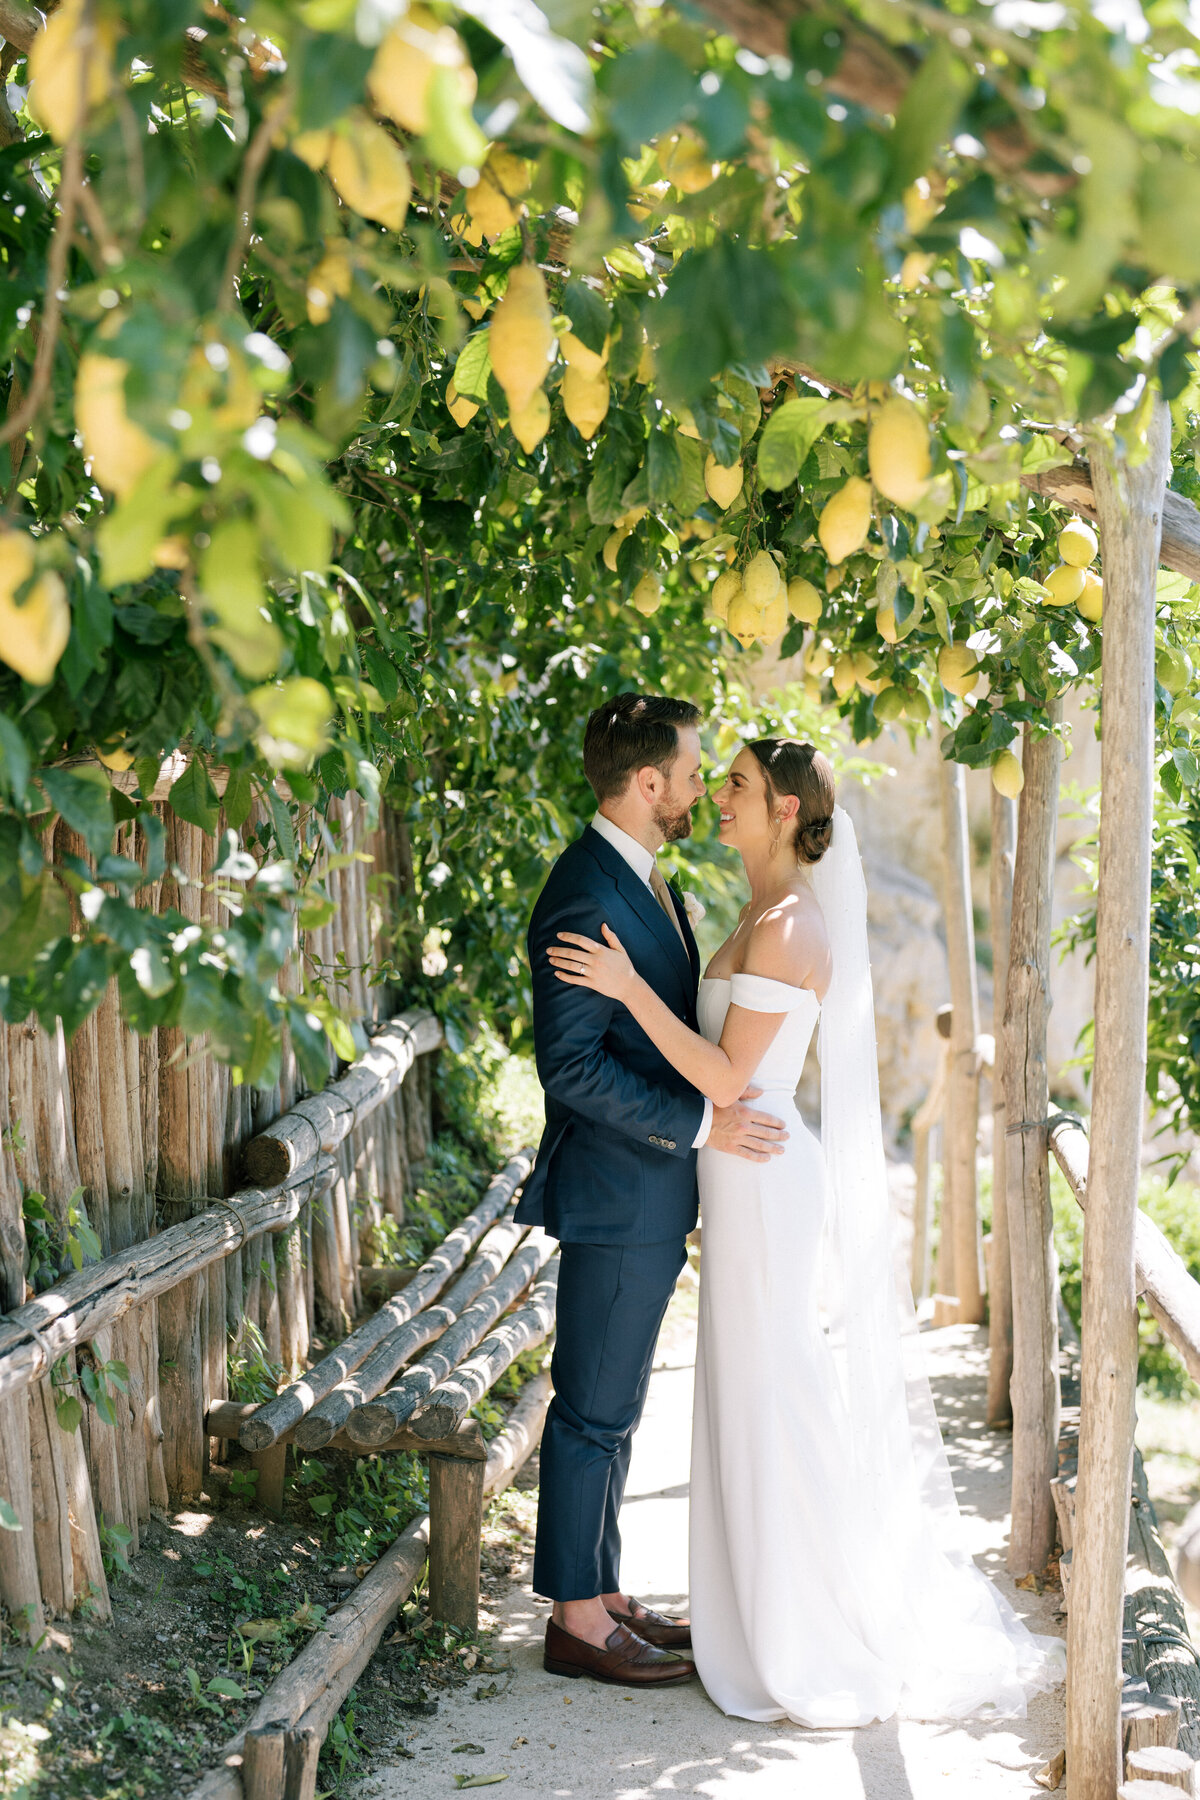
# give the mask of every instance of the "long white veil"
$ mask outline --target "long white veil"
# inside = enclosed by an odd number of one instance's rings
[[[831,847],[813,870],[813,887],[827,926],[834,968],[820,1023],[821,1137],[828,1182],[826,1292],[834,1357],[842,1388],[852,1504],[861,1508],[859,1523],[865,1580],[881,1654],[896,1657],[906,1676],[900,1714],[920,1718],[962,1717],[982,1711],[1022,1716],[1028,1696],[1063,1679],[1065,1650],[1060,1638],[1033,1636],[996,1588],[975,1568],[964,1542],[959,1509],[923,1359],[908,1282],[896,1278],[879,1098],[875,1024],[867,929],[867,890],[853,823],[840,805],[835,810]]]

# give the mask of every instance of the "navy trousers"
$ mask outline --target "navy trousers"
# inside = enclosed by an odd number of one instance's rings
[[[533,1586],[537,1593],[561,1602],[619,1591],[620,1542],[618,1516],[628,1470],[633,1435],[643,1410],[660,1324],[687,1253],[681,1237],[661,1243],[633,1246],[562,1243],[558,1283],[556,1340],[552,1363],[554,1394],[544,1428],[540,1456],[540,1489]]]

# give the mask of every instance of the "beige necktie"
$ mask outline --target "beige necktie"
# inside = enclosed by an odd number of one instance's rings
[[[649,884],[652,892],[670,920],[686,950],[686,941],[667,884],[655,863],[649,877]]]

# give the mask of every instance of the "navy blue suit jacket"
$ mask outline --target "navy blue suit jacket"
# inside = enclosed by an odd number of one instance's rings
[[[611,926],[640,974],[679,1018],[695,1030],[699,959],[683,906],[673,897],[684,943],[647,887],[603,836],[589,828],[557,861],[535,906],[528,937],[537,1066],[546,1097],[547,1122],[535,1166],[516,1211],[517,1220],[540,1225],[565,1242],[637,1245],[684,1237],[697,1219],[696,1154],[691,1148],[705,1114],[703,1097],[664,1059],[622,1003],[559,981],[546,955],[561,930],[575,931],[601,941],[601,923]]]

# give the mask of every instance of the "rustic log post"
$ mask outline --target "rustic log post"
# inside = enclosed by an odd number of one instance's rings
[[[1147,429],[1147,454],[1134,463],[1113,433],[1096,431],[1092,445],[1092,471],[1104,558],[1105,610],[1101,675],[1102,743],[1096,959],[1095,1050],[1088,1209],[1084,1227],[1080,1443],[1075,1522],[1075,1563],[1068,1629],[1067,1751],[1073,1789],[1088,1800],[1113,1800],[1122,1777],[1119,1717],[1119,1679],[1137,1367],[1134,1235],[1143,1120],[1149,951],[1149,909],[1153,804],[1155,600],[1164,495],[1170,471],[1170,420],[1166,404],[1158,398]]]
[[[1057,806],[1060,702],[1051,703],[1049,729],[1038,737],[1025,726],[1022,759],[1025,780],[1020,796],[1004,1021],[1007,1212],[1011,1265],[1013,1370],[1010,1387],[1013,1423],[1012,1527],[1008,1562],[1013,1574],[1041,1573],[1054,1549],[1055,1515],[1050,1483],[1056,1474],[1059,1419],[1057,1283],[1046,1132],[1048,1101],[1046,1034],[1050,1002],[1050,931]]]
[[[486,1462],[432,1453],[429,1458],[430,1532],[429,1589],[431,1616],[457,1629],[473,1632],[478,1628],[480,1557]],[[478,1425],[472,1420],[459,1429],[474,1438],[478,1433]]]
[[[284,1793],[285,1747],[287,1721],[273,1721],[247,1729],[243,1746],[242,1781],[244,1800],[281,1800]]]
[[[93,1615],[103,1621],[111,1621],[111,1607],[104,1567],[88,1464],[81,1430],[64,1431],[53,1418],[48,1425],[49,1430],[58,1433],[61,1443],[67,1493],[69,1538],[75,1606],[88,1601]],[[69,1367],[74,1371],[74,1356],[67,1358]]]
[[[934,1217],[932,1138],[944,1111],[948,1047],[946,1039],[942,1034],[942,1016],[939,1012],[937,1058],[934,1076],[929,1090],[913,1118],[911,1128],[914,1156],[914,1196],[913,1233],[910,1279],[914,1303],[919,1303],[930,1291],[932,1264],[931,1252]],[[947,1245],[945,1265],[947,1274],[951,1263]],[[939,1270],[943,1262],[939,1239]],[[939,1294],[945,1292],[939,1284]]]
[[[0,1598],[23,1635],[35,1635],[41,1623],[41,1602],[35,1546],[29,1415],[29,1401],[25,1393],[0,1401],[0,1493],[14,1510],[21,1529],[0,1531]],[[21,1127],[21,1120],[10,1112],[8,1032],[0,1021],[0,1311],[8,1312],[24,1299],[24,1231],[21,1186],[12,1152],[12,1131]]]
[[[965,768],[954,762],[942,760],[942,788],[945,866],[944,904],[952,1007],[950,1054],[947,1080],[944,1166],[943,1231],[949,1230],[953,1245],[953,1274],[958,1323],[979,1323],[984,1317],[977,1193],[977,1155],[979,1063],[979,1009],[970,871],[970,843],[967,816]]]
[[[1010,1391],[1013,1358],[1012,1289],[1008,1212],[1005,1086],[1008,1055],[1004,1028],[1017,816],[1016,803],[991,788],[990,925],[993,959],[993,1029],[995,1045],[991,1083],[993,1123],[992,1252],[988,1299],[989,1345],[986,1422],[993,1427],[1011,1424],[1012,1413]]]
[[[30,1391],[29,1420],[31,1446],[33,1527],[38,1574],[42,1596],[50,1610],[61,1617],[69,1615],[76,1600],[70,1524],[70,1506],[64,1452],[64,1434],[58,1424],[51,1377],[47,1374],[34,1383]]]

